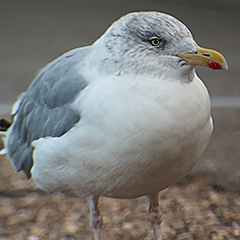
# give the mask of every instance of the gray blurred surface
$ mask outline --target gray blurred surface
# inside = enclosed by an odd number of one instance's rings
[[[90,44],[98,38],[114,20],[129,12],[143,10],[154,10],[168,13],[179,19],[189,27],[199,45],[210,48],[216,49],[223,53],[228,61],[230,69],[229,71],[214,71],[204,68],[198,68],[197,72],[207,86],[213,101],[213,109],[212,113],[215,124],[215,130],[208,149],[197,166],[191,173],[213,174],[215,183],[224,187],[240,189],[240,96],[239,66],[240,46],[239,40],[240,14],[239,16],[240,5],[238,0],[210,0],[206,1],[176,0],[169,1],[165,0],[124,0],[120,1],[114,0],[81,0],[77,1],[71,0],[33,1],[6,1],[0,0],[0,64],[0,115],[9,118],[11,105],[19,94],[26,89],[36,74],[37,70],[64,52],[73,48]]]

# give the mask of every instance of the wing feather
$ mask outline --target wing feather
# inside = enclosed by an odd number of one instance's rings
[[[7,149],[9,157],[12,161],[17,171],[23,170],[29,179],[31,176],[30,171],[33,164],[32,157],[33,147],[31,146],[31,142],[42,137],[60,137],[68,131],[79,121],[81,117],[79,113],[70,108],[70,106],[77,96],[89,83],[79,74],[79,70],[77,67],[81,61],[83,61],[90,47],[73,50],[61,56],[41,70],[32,83],[27,91],[22,97],[15,114],[13,123],[9,130],[9,133],[7,139]]]

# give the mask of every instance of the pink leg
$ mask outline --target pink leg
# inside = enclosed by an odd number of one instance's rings
[[[92,196],[87,197],[90,209],[90,223],[93,230],[94,238],[94,240],[100,240],[100,229],[103,223],[103,220],[98,207],[98,197]]]
[[[153,230],[155,237],[156,240],[162,240],[162,236],[160,226],[162,222],[162,214],[159,208],[159,194],[155,194],[157,195],[150,195],[148,196],[149,202],[149,216],[150,220]]]

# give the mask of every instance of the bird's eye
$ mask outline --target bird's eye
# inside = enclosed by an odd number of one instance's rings
[[[161,43],[162,42],[161,39],[158,38],[158,37],[154,37],[149,40],[152,46],[159,46]]]

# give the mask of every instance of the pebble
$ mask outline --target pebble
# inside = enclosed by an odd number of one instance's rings
[[[2,218],[10,216],[16,212],[16,207],[14,205],[13,201],[10,200],[12,199],[4,198],[0,198],[0,217]]]
[[[22,223],[34,220],[34,217],[31,211],[31,210],[24,209],[21,209],[17,210],[17,212],[7,218],[7,222],[6,220],[7,225],[18,225]]]
[[[127,231],[131,231],[133,228],[134,224],[129,222],[125,222],[127,223],[123,223],[122,228],[123,230]]]
[[[30,236],[29,236],[25,239],[28,240],[39,240],[39,237],[32,235]]]
[[[36,222],[40,222],[41,223],[58,221],[59,219],[58,213],[57,210],[45,207],[43,207],[38,213],[36,218]]]
[[[40,206],[44,203],[37,193],[32,193],[34,194],[30,194],[20,199],[19,198],[18,205],[19,207],[24,208],[29,207]]]
[[[232,226],[233,230],[232,229],[233,233],[233,236],[238,237],[240,238],[240,226],[237,222],[233,222]]]
[[[78,228],[74,222],[65,222],[63,226],[65,232],[67,236],[73,236],[77,233],[78,229]]]

